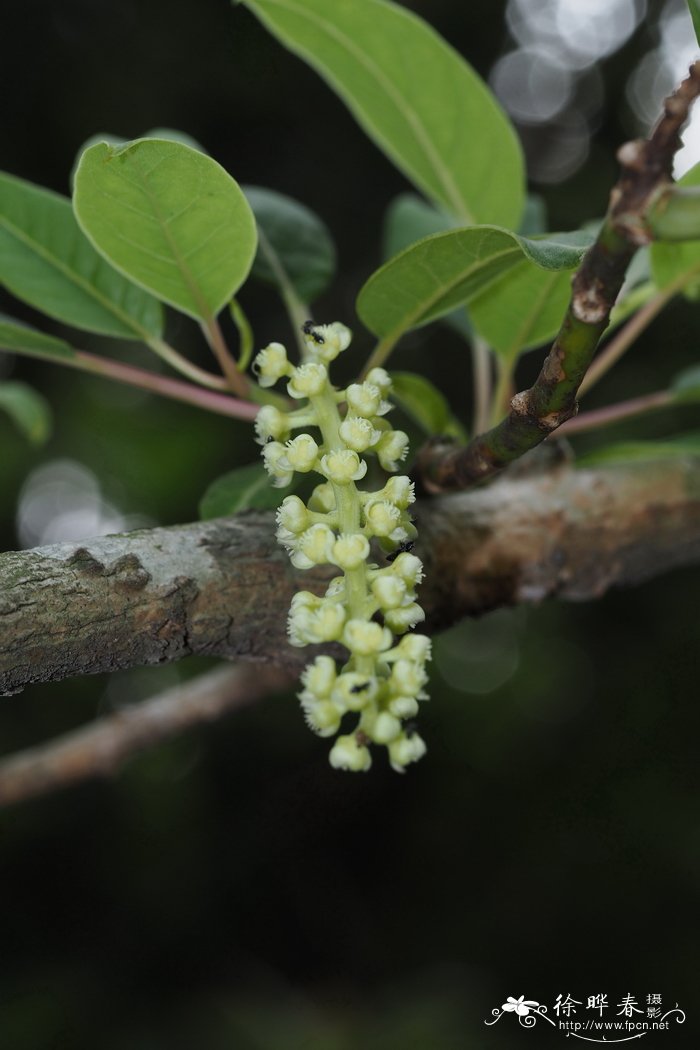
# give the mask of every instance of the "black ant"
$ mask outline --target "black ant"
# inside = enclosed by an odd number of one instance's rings
[[[402,541],[395,550],[386,556],[386,560],[391,563],[395,561],[401,553],[408,553],[414,548],[414,541]]]
[[[367,682],[358,683],[350,688],[350,692],[353,694],[357,694],[366,691],[370,685],[370,681],[365,681]]]
[[[314,322],[311,320],[306,320],[301,327],[302,332],[306,335],[311,337],[316,344],[317,345],[323,345],[325,341],[324,337],[319,334],[315,329]]]

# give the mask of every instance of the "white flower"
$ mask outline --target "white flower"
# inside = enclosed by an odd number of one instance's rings
[[[385,622],[390,629],[396,634],[401,634],[425,620],[425,614],[422,608],[418,604],[414,602],[396,609],[388,610],[385,614]]]
[[[354,655],[365,656],[375,655],[391,647],[392,638],[391,632],[376,622],[357,619],[351,619],[346,624],[342,639],[344,643]]]
[[[394,663],[389,681],[390,689],[397,695],[413,697],[419,697],[423,688],[427,681],[427,675],[422,666],[405,659],[400,659]]]
[[[303,328],[307,350],[317,358],[327,363],[333,360],[350,345],[352,333],[346,326],[339,322],[334,322],[329,324],[319,325],[305,324]]]
[[[530,1008],[537,1008],[540,1004],[534,1001],[524,1000],[524,996],[520,996],[517,1000],[512,997],[507,997],[507,1002],[502,1005],[501,1009],[506,1012],[514,1012],[520,1016],[526,1016],[530,1013]]]
[[[420,559],[409,552],[402,552],[394,561],[391,566],[389,571],[393,572],[406,582],[409,586],[414,587],[422,580],[423,575],[422,571],[423,567]]]
[[[303,553],[312,565],[327,564],[332,558],[332,553],[336,538],[334,533],[326,524],[318,523],[313,525],[301,535],[297,549]]]
[[[419,760],[426,752],[426,745],[420,736],[416,733],[407,734],[403,733],[388,745],[390,762],[393,768],[399,772],[403,772],[406,765]]]
[[[316,362],[308,362],[295,369],[287,386],[288,394],[295,399],[308,398],[318,396],[326,386],[328,379],[327,369],[323,364]]]
[[[301,677],[302,683],[305,687],[305,693],[311,694],[316,700],[326,700],[330,697],[336,678],[336,668],[335,661],[329,656],[321,655],[316,657],[314,661],[306,667]]]
[[[326,737],[334,735],[340,727],[341,714],[329,700],[319,701],[305,698],[303,693],[301,703],[307,725],[319,736]]]
[[[334,544],[331,560],[345,571],[358,568],[369,556],[370,548],[368,540],[362,534],[342,534]]]
[[[399,430],[390,430],[384,433],[377,446],[377,453],[381,466],[386,470],[390,472],[398,470],[399,464],[407,455],[409,444],[408,434]]]
[[[292,367],[288,360],[285,347],[277,342],[272,342],[264,349],[258,353],[253,363],[253,371],[257,375],[260,386],[265,387],[270,387],[282,377],[289,374]]]
[[[345,395],[349,409],[357,415],[369,419],[379,414],[382,403],[382,393],[380,387],[372,383],[367,382],[360,384],[352,384],[347,387]]]
[[[367,471],[367,465],[365,461],[360,459],[357,453],[349,449],[333,450],[321,458],[321,472],[331,481],[337,484],[348,484],[352,481],[357,481],[364,477]]]
[[[376,577],[372,583],[371,588],[382,610],[387,610],[399,607],[406,597],[407,591],[406,582],[394,575],[386,575],[382,574]]]
[[[395,505],[385,500],[373,500],[366,504],[364,511],[365,520],[372,534],[379,537],[390,537],[399,525],[401,520],[401,513]]]
[[[375,701],[378,691],[378,684],[375,676],[354,672],[345,672],[336,679],[332,693],[331,698],[341,711],[350,710],[358,711]]]
[[[292,481],[293,471],[287,460],[285,447],[279,442],[272,441],[264,446],[262,452],[264,465],[271,477],[274,487],[284,487]]]
[[[391,502],[401,510],[406,510],[415,500],[415,485],[406,475],[397,475],[388,479],[387,483],[378,498],[382,498]]]
[[[264,405],[259,409],[255,422],[256,440],[263,445],[271,438],[277,440],[285,440],[289,435],[290,430],[288,415],[271,405]]]
[[[394,652],[407,659],[422,664],[431,659],[432,642],[427,636],[419,634],[410,634],[402,638]]]
[[[363,744],[358,743],[355,735],[339,736],[329,755],[330,764],[335,768],[353,771],[367,771],[371,766],[371,756],[367,747]]]
[[[347,446],[357,452],[364,452],[378,442],[381,437],[381,432],[372,426],[370,421],[360,416],[348,416],[340,426],[340,436]]]
[[[300,434],[286,444],[286,457],[290,465],[294,470],[304,473],[313,469],[318,459],[319,447],[313,437],[307,434]]]

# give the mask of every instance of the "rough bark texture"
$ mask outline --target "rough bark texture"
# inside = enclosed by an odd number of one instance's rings
[[[274,541],[273,514],[252,512],[234,518],[156,529],[0,555],[0,693],[10,694],[31,683],[171,661],[194,653],[271,663],[294,672],[309,659],[309,650],[292,649],[285,638],[286,611],[295,589],[320,589],[328,571],[297,573]],[[416,514],[421,537],[416,549],[427,565],[420,596],[431,630],[502,605],[539,601],[549,596],[572,600],[597,598],[613,585],[631,585],[673,567],[700,561],[700,459],[686,459],[576,471],[566,464],[543,474],[506,475],[487,487],[418,504]]]

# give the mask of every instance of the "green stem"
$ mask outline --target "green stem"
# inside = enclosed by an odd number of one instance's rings
[[[376,367],[382,367],[390,355],[400,336],[392,333],[384,338],[378,343],[368,359],[359,377],[361,382],[371,370]]]
[[[508,360],[498,357],[497,362],[497,381],[490,408],[490,413],[487,425],[494,426],[501,420],[508,411],[508,407],[514,394],[514,382],[513,377],[515,364],[515,360]]]
[[[246,371],[250,363],[254,347],[254,338],[252,328],[245,313],[237,300],[233,298],[229,305],[230,312],[238,333],[239,341],[238,370],[242,373]]]
[[[204,335],[218,362],[228,382],[228,387],[240,397],[246,399],[249,395],[249,382],[246,376],[241,373],[234,358],[227,345],[217,319],[211,315],[205,319],[201,325]]]
[[[163,340],[153,337],[146,340],[148,346],[159,357],[177,371],[202,386],[217,390],[228,390],[228,383],[224,377],[215,375],[198,367],[190,362],[176,350]]]
[[[474,436],[486,430],[489,424],[492,389],[492,357],[491,350],[483,339],[475,335],[471,344],[472,360],[473,396],[474,408],[472,430]]]

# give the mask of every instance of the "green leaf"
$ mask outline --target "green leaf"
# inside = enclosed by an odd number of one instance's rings
[[[284,45],[310,64],[342,98],[366,133],[422,192],[457,216],[462,223],[490,222],[517,227],[523,207],[524,185],[522,152],[514,130],[495,98],[467,62],[424,21],[406,9],[383,0],[246,0],[246,4]]]
[[[697,41],[700,43],[700,4],[699,0],[688,0],[688,6],[692,21]]]
[[[210,319],[226,304],[247,277],[256,251],[255,221],[249,206],[235,180],[211,158],[181,143],[163,140],[143,139],[115,147],[100,142],[83,153],[75,178],[74,210],[80,225],[94,246],[120,271],[170,305],[199,320]]]
[[[200,501],[199,510],[201,519],[206,519],[235,514],[248,509],[266,510],[275,508],[280,504],[282,496],[279,488],[273,488],[268,473],[261,464],[256,463],[237,468],[221,476],[209,485]]]
[[[659,289],[663,289],[672,283],[678,283],[684,295],[691,300],[700,299],[700,240],[674,243],[656,242],[651,245],[651,263],[653,278]],[[697,164],[678,181],[679,186],[700,186],[700,164]]]
[[[259,279],[282,288],[286,280],[303,302],[310,303],[326,290],[335,273],[336,256],[334,244],[326,226],[310,209],[293,199],[268,189],[246,185],[243,190],[252,209],[258,226],[259,243],[251,274]]]
[[[472,299],[469,305],[470,317],[477,331],[499,356],[511,362],[523,352],[551,341],[558,331],[566,311],[571,295],[571,271],[543,270],[533,265],[530,260],[522,260]]]
[[[429,435],[451,435],[463,440],[467,436],[462,426],[455,418],[445,397],[428,379],[420,375],[408,372],[396,372],[392,370],[392,388],[391,399],[398,405]]]
[[[596,466],[600,464],[642,462],[677,458],[687,456],[700,457],[700,433],[691,433],[663,441],[633,441],[618,443],[590,452],[578,459],[576,463],[577,467]]]
[[[76,354],[72,347],[63,340],[48,335],[4,315],[0,314],[0,350],[4,350],[50,360],[64,360],[74,358]]]
[[[547,239],[531,240],[497,227],[481,226],[450,231],[425,238],[392,259],[371,276],[358,294],[357,307],[360,318],[373,333],[392,342],[404,332],[441,316],[469,300],[525,258],[536,266],[552,271],[574,268],[578,264],[590,240],[589,236],[580,232],[552,235]]]
[[[430,204],[414,194],[406,193],[398,196],[391,202],[385,214],[383,233],[383,257],[388,260],[412,244],[429,235],[455,228],[459,223],[445,211]],[[465,308],[461,307],[446,315],[442,320],[466,339],[470,339],[473,333]]]
[[[20,431],[34,444],[41,444],[48,438],[51,428],[51,413],[49,405],[44,397],[25,383],[17,381],[0,383],[0,407],[12,420]]]
[[[0,281],[17,297],[56,319],[80,329],[126,339],[144,339],[161,336],[163,325],[162,309],[159,303],[117,272],[101,258],[78,227],[68,199],[18,178],[0,172]]]
[[[76,155],[70,175],[69,183],[72,191],[75,181],[75,175],[82,155],[89,148],[100,143],[107,143],[112,146],[121,146],[131,141],[124,137],[105,132],[92,135],[83,143]],[[207,153],[203,146],[195,139],[186,133],[174,129],[158,127],[147,131],[138,138],[147,139],[158,139],[179,142],[203,153]]]

